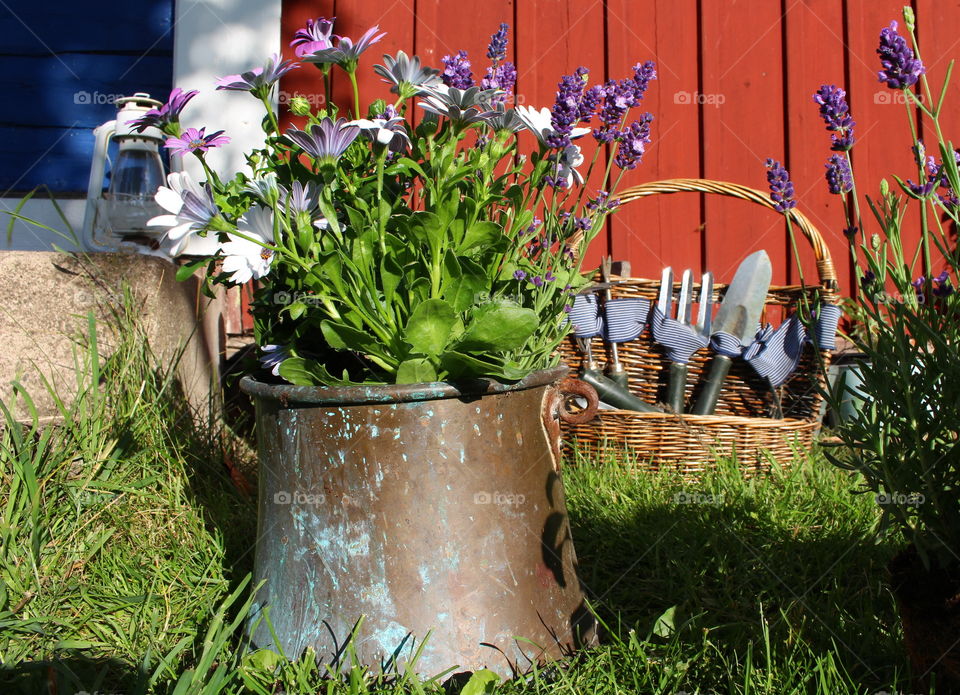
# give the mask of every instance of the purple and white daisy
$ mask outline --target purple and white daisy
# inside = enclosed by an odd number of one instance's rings
[[[194,182],[187,172],[174,172],[167,175],[167,186],[161,186],[155,195],[156,202],[169,213],[152,218],[147,222],[148,226],[168,227],[165,237],[177,243],[172,250],[173,255],[177,255],[187,242],[188,236],[207,230],[210,224],[220,213],[208,189]]]
[[[383,56],[385,65],[374,65],[374,71],[383,78],[385,82],[392,83],[391,92],[399,95],[403,98],[409,98],[423,93],[427,89],[439,86],[442,82],[440,78],[440,72],[433,68],[422,66],[418,56],[409,57],[402,51],[398,51],[396,58],[387,55]]]
[[[226,76],[218,79],[216,90],[247,91],[260,98],[264,98],[276,82],[289,71],[301,67],[292,60],[282,60],[278,54],[273,54],[262,67],[257,67],[239,74]]]
[[[167,126],[179,124],[179,115],[188,102],[200,92],[196,90],[185,91],[178,87],[172,90],[166,103],[157,108],[148,110],[142,117],[128,122],[127,125],[133,125],[135,130],[141,133],[149,127],[154,127],[167,131]]]
[[[238,221],[237,229],[245,238],[228,233],[229,241],[220,244],[219,249],[223,255],[222,272],[229,276],[228,281],[237,285],[266,276],[269,272],[274,255],[274,250],[265,247],[274,243],[274,212],[266,206],[255,204]]]
[[[552,124],[552,115],[550,109],[545,107],[539,110],[525,105],[518,105],[515,109],[516,114],[527,128],[535,134],[541,145],[548,148],[555,135]],[[590,128],[579,128],[575,127],[567,134],[571,140],[576,139],[590,132]]]
[[[262,368],[269,371],[273,376],[279,376],[279,370],[282,363],[288,358],[292,356],[288,346],[272,344],[267,344],[260,347],[261,355],[259,359]]]
[[[171,150],[171,152],[182,157],[190,153],[204,153],[212,148],[221,146],[230,142],[230,138],[223,135],[223,130],[216,131],[208,135],[205,134],[205,128],[187,128],[179,138],[168,138],[165,142],[165,147]]]
[[[482,90],[478,87],[471,87],[465,90],[452,87],[441,87],[428,91],[423,102],[418,102],[419,106],[429,113],[448,118],[452,123],[461,128],[476,122],[482,122],[497,114],[489,107],[497,90]]]
[[[327,116],[318,124],[310,126],[308,132],[293,128],[286,130],[286,137],[321,163],[333,164],[357,137],[360,132],[360,127],[349,123],[344,119],[339,119],[335,122]]]
[[[332,33],[335,17],[328,19],[321,17],[316,19],[307,19],[306,27],[296,31],[292,40],[289,45],[295,49],[295,54],[299,58],[333,47],[332,39],[338,37]]]
[[[352,121],[348,124],[354,125],[367,132],[379,148],[387,148],[392,152],[402,152],[412,144],[406,130],[406,122],[402,117],[398,116],[393,106],[388,104],[386,111],[379,116],[372,119],[360,119]]]
[[[386,33],[379,33],[379,26],[375,25],[369,29],[355,42],[348,37],[337,37],[337,45],[325,48],[300,56],[304,62],[324,65],[335,63],[348,72],[355,72],[360,55],[384,37]]]

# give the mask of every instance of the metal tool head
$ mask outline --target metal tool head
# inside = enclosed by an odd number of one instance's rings
[[[760,250],[749,256],[740,264],[732,281],[728,287],[712,326],[712,333],[725,332],[736,336],[742,340],[757,327],[764,306],[772,275],[772,267],[766,251]]]
[[[658,299],[657,306],[664,316],[669,317],[672,302],[673,280],[673,274],[672,267],[663,268],[659,294]]]
[[[693,274],[691,269],[685,269],[682,275],[681,286],[678,301],[678,306],[676,320],[685,324],[690,324],[692,315],[691,309],[692,305],[692,296]]]
[[[711,331],[713,300],[713,277],[711,272],[705,272],[702,276],[700,288],[698,316],[696,326],[701,335],[709,336]]]

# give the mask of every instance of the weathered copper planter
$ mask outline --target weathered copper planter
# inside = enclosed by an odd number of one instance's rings
[[[258,536],[254,579],[266,581],[257,598],[259,608],[269,607],[269,618],[284,654],[293,659],[312,646],[320,659],[338,661],[359,618],[365,619],[352,645],[363,664],[377,668],[407,662],[426,639],[414,669],[422,674],[490,668],[504,675],[526,670],[532,662],[552,659],[594,639],[594,625],[583,601],[558,467],[559,417],[589,420],[596,406],[596,396],[588,386],[565,377],[566,367],[538,372],[511,386],[483,380],[464,387],[440,383],[331,389],[270,385],[245,377],[241,387],[256,400],[260,471]],[[573,416],[565,410],[565,394],[586,394],[591,405]],[[257,647],[276,646],[264,620],[251,637]]]

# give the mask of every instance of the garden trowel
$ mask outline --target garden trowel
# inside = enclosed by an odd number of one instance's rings
[[[772,275],[771,263],[765,251],[761,250],[747,257],[739,266],[733,280],[728,287],[712,326],[712,334],[723,332],[732,335],[742,343],[755,332],[764,306]],[[728,374],[732,361],[730,357],[718,354],[713,358],[707,380],[692,411],[694,415],[708,415],[714,412],[724,380]]]

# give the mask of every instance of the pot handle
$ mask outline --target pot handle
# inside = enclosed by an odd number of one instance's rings
[[[597,392],[591,385],[579,379],[570,377],[560,382],[557,386],[558,395],[556,415],[567,424],[583,424],[594,419],[598,411],[599,399]],[[587,400],[587,406],[580,411],[572,411],[568,408],[570,400],[575,397],[581,397]]]
[[[559,464],[561,459],[560,440],[560,420],[570,424],[582,424],[588,422],[594,418],[598,410],[599,401],[598,394],[592,386],[576,378],[567,378],[550,387],[547,392],[542,413],[542,420],[553,457],[553,466],[555,471],[559,471]],[[570,411],[568,402],[575,397],[581,397],[587,400],[587,407],[578,411]]]

